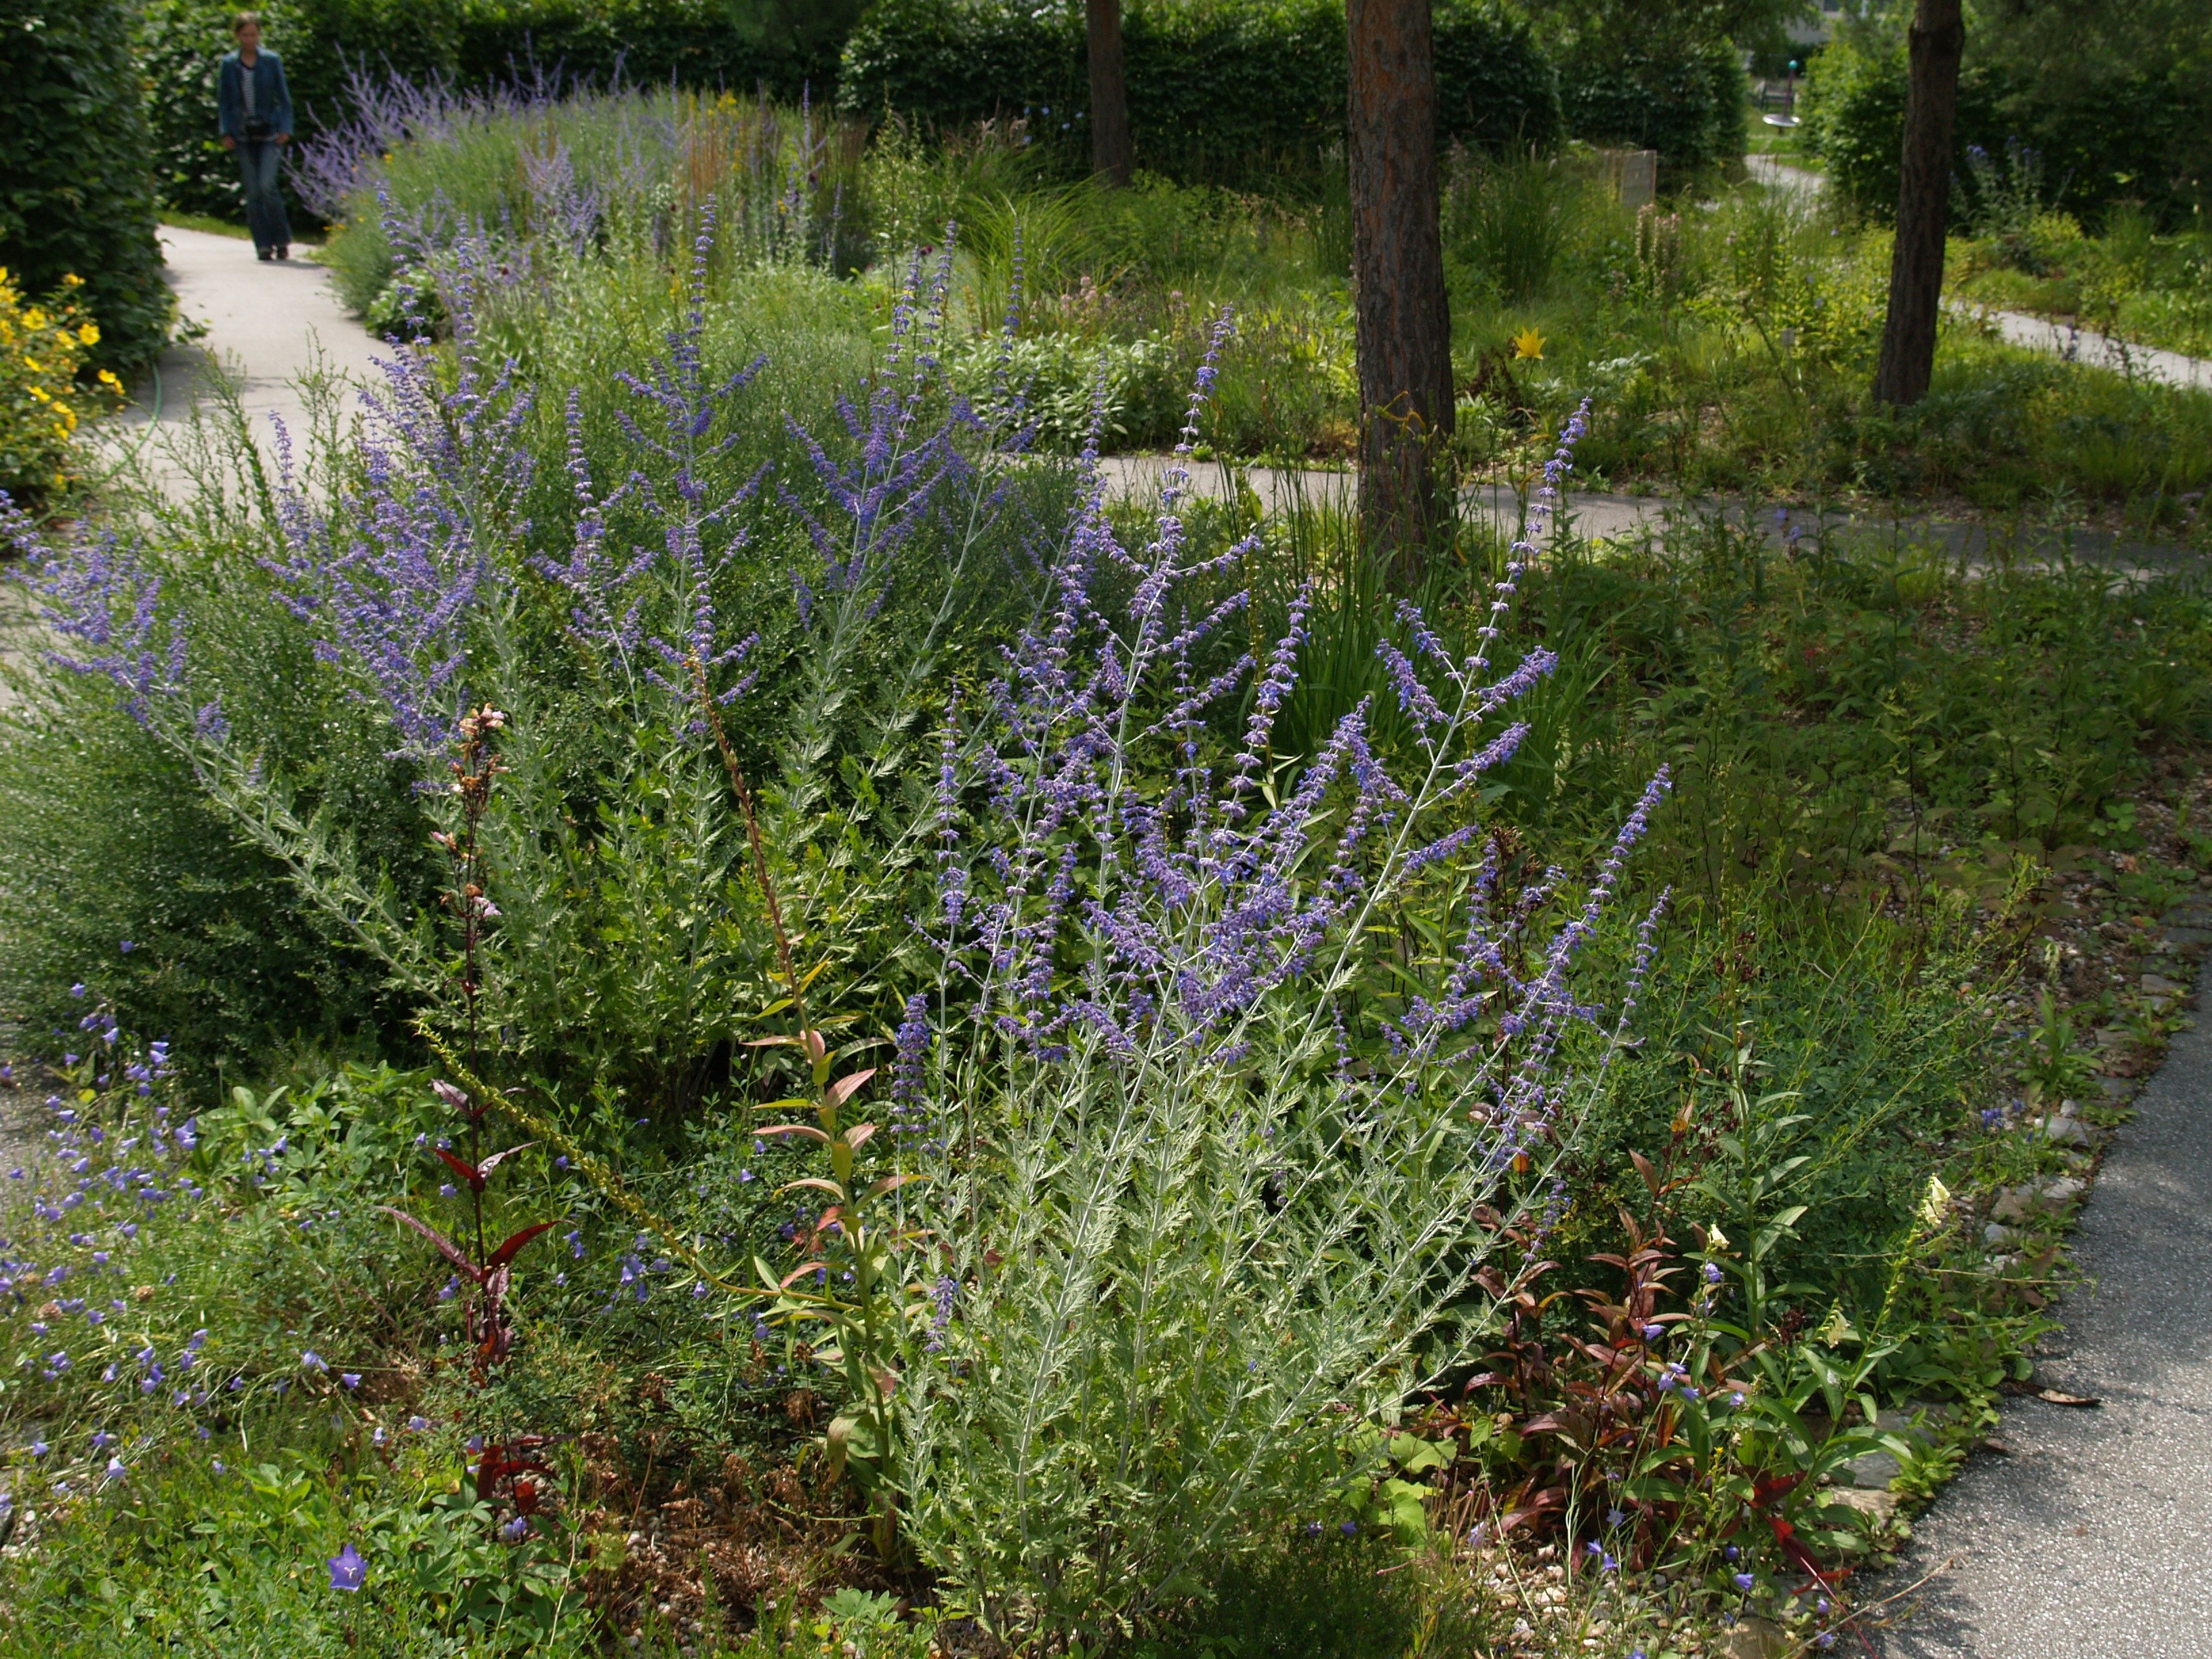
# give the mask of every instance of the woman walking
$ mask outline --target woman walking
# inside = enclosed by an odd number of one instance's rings
[[[253,12],[237,14],[231,27],[238,49],[221,60],[218,80],[219,127],[224,149],[235,151],[240,161],[249,227],[260,260],[289,259],[289,228],[277,178],[283,149],[292,135],[293,111],[283,66],[277,54],[260,49],[260,22]]]

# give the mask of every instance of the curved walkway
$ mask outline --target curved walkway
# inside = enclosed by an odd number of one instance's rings
[[[2007,343],[2057,354],[2063,358],[2175,386],[2212,390],[2212,361],[2124,341],[2036,315],[1949,301],[1946,306],[1956,314],[1989,323]],[[1770,188],[1809,198],[1826,189],[1824,176],[1767,155],[1748,155],[1744,159],[1750,177]]]
[[[246,240],[165,226],[158,233],[183,323],[201,331],[196,342],[170,346],[121,415],[106,428],[106,441],[125,453],[142,446],[164,481],[181,482],[180,462],[165,453],[165,441],[182,434],[194,406],[210,396],[217,368],[229,380],[256,440],[266,452],[273,447],[272,414],[296,433],[305,428],[308,411],[300,381],[325,373],[365,386],[381,380],[374,360],[383,347],[344,309],[325,270],[307,260],[260,263]]]
[[[2205,1540],[2212,1537],[2212,1024],[2179,1035],[2106,1156],[2074,1243],[2081,1282],[2061,1308],[2065,1328],[2045,1342],[2038,1380],[2063,1393],[2100,1399],[2095,1410],[2056,1406],[2025,1397],[2008,1405],[2000,1435],[2009,1455],[1978,1455],[1918,1522],[1912,1546],[1892,1577],[1899,1586],[1937,1574],[1894,1614],[1877,1643],[1888,1659],[2178,1659],[2212,1650],[2212,1576],[2204,1570]]]

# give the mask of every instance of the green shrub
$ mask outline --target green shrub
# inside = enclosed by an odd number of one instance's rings
[[[216,69],[222,57],[234,47],[228,23],[236,9],[209,0],[149,0],[142,15],[137,51],[145,92],[145,107],[156,194],[163,209],[243,222],[243,198],[237,161],[220,144],[216,122]]]
[[[1746,78],[1735,49],[1727,41],[1686,41],[1662,36],[1644,42],[1579,42],[1561,64],[1561,101],[1567,130],[1576,137],[1604,145],[1656,149],[1664,167],[1679,175],[1731,162],[1743,152],[1747,103]]]
[[[185,771],[85,680],[38,666],[39,646],[11,606],[0,665],[0,1018],[32,1033],[73,1028],[83,1012],[67,988],[88,982],[137,1029],[173,1038],[210,1071],[302,1037],[339,1042],[398,1037],[394,1009],[382,999],[374,969],[326,929],[274,861],[240,841],[210,814]],[[377,735],[344,697],[308,694],[309,659],[257,579],[254,556],[266,548],[247,514],[184,530],[167,587],[193,635],[228,663],[234,694],[260,719],[270,762],[289,756],[304,767],[305,800],[342,816],[355,842],[397,892],[422,896],[421,836],[406,788],[383,757]],[[244,472],[251,443],[240,430],[199,457],[207,472]]]
[[[2046,202],[2094,222],[2116,202],[2137,202],[2162,226],[2185,225],[2212,199],[2212,88],[2184,62],[2153,61],[2075,74],[2071,65],[2049,64],[2005,54],[2001,44],[1971,35],[1960,84],[1954,167],[1959,210],[1970,216],[1977,207],[1970,149],[2000,156],[2018,145],[2032,152]],[[1907,67],[1902,42],[1845,39],[1815,56],[1808,70],[1803,104],[1808,137],[1841,198],[1856,211],[1879,222],[1895,213]]]
[[[1257,186],[1290,169],[1297,178],[1317,179],[1324,153],[1343,143],[1347,77],[1343,6],[1335,0],[1185,0],[1131,9],[1123,21],[1130,105],[1139,166],[1171,176]],[[863,118],[893,113],[929,133],[949,132],[985,120],[1022,124],[1023,135],[1072,169],[1088,168],[1087,85],[1081,7],[1056,4],[1030,9],[994,0],[882,0],[856,29],[845,50],[840,106]],[[1435,17],[1441,140],[1490,149],[1516,145],[1549,148],[1560,135],[1556,76],[1527,25],[1490,5],[1443,3]]]
[[[0,3],[0,79],[9,89],[9,112],[0,129],[0,258],[25,292],[39,295],[56,290],[71,276],[83,279],[81,298],[100,325],[99,361],[117,367],[148,361],[165,343],[175,307],[161,276],[148,140],[132,52],[137,12],[128,0],[6,0]]]
[[[353,77],[398,77],[461,93],[539,82],[656,85],[762,94],[785,103],[827,102],[834,92],[840,49],[860,0],[465,0],[457,7],[425,9],[408,0],[275,0],[264,12],[267,45],[283,57],[302,138],[310,138],[360,113]],[[215,67],[231,46],[232,0],[149,0],[139,27],[137,51],[160,202],[171,210],[237,219],[244,211],[235,162],[216,136]]]

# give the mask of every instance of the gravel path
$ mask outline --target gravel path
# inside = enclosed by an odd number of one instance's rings
[[[1923,1517],[1893,1583],[1901,1588],[1951,1560],[1881,1639],[1886,1659],[2174,1659],[2212,1650],[2212,1576],[2203,1571],[2203,1540],[2212,1535],[2212,1021],[2178,1036],[2106,1158],[2075,1241],[2082,1284],[2063,1303],[2064,1329],[2046,1340],[2038,1379],[2063,1392],[2102,1399],[2100,1408],[2063,1407],[2022,1398],[2008,1407],[2000,1436],[2010,1455],[1978,1455]]]
[[[1948,307],[1958,314],[1989,321],[2005,341],[2132,376],[2177,386],[2212,390],[2212,362],[2165,349],[2135,344],[2039,316],[1954,301]],[[1826,182],[1820,174],[1763,155],[1744,157],[1749,175],[1771,188],[1808,197],[1823,191]]]
[[[2088,527],[2053,528],[2030,521],[1942,520],[1920,514],[1793,511],[1786,526],[1768,514],[1760,526],[1770,542],[1778,545],[1791,531],[1808,538],[1820,526],[1850,541],[1939,551],[1944,557],[1987,561],[2008,553],[2024,559],[2055,559],[2061,552],[2112,567],[2122,574],[2202,562],[2203,555],[2180,544],[2147,543]],[[1670,514],[1720,513],[1740,523],[1747,508],[1741,501],[1720,497],[1679,498],[1573,489],[1568,503],[1577,532],[1589,538],[1621,538],[1663,529]],[[1299,505],[1346,509],[1356,502],[1358,483],[1353,472],[1254,467],[1243,470],[1242,477],[1267,513]],[[1128,499],[1156,495],[1170,457],[1154,455],[1115,455],[1101,459],[1111,494]],[[1462,511],[1485,517],[1503,532],[1516,532],[1522,521],[1522,505],[1511,489],[1487,483],[1462,491]],[[1190,493],[1202,498],[1227,501],[1236,494],[1237,473],[1218,462],[1192,463]]]

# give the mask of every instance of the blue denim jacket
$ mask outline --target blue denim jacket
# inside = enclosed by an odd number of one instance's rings
[[[258,54],[253,69],[256,117],[270,123],[272,132],[291,135],[295,118],[282,63],[276,52],[263,49]],[[246,137],[242,78],[247,71],[235,51],[221,60],[218,79],[219,131],[222,135],[242,141]]]

